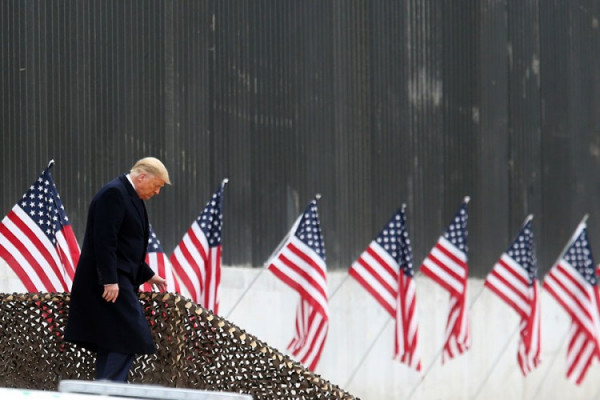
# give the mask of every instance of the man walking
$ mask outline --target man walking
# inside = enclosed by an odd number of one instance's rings
[[[97,352],[96,367],[96,379],[125,382],[136,354],[150,354],[155,352],[155,346],[138,297],[138,286],[145,282],[157,285],[162,292],[167,288],[165,279],[155,274],[145,262],[145,257],[149,233],[148,217],[143,200],[147,200],[158,194],[165,184],[170,184],[168,172],[161,161],[151,156],[137,161],[128,174],[122,175],[102,187],[94,197],[90,205],[82,250],[73,283],[65,339]]]

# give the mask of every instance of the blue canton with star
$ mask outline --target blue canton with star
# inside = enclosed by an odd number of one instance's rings
[[[510,257],[522,267],[526,270],[529,286],[533,285],[535,279],[537,279],[537,261],[535,249],[534,238],[532,228],[532,222],[528,221],[522,229],[509,248],[506,253]]]
[[[589,284],[596,286],[597,282],[597,278],[595,273],[594,262],[587,234],[587,230],[585,227],[565,253],[563,258],[580,273]]]
[[[221,239],[222,221],[223,217],[222,212],[222,194],[223,188],[221,185],[218,190],[213,195],[210,201],[208,202],[196,221],[206,237],[210,247],[218,247],[221,243]]]
[[[65,212],[54,182],[50,173],[50,167],[47,167],[36,181],[31,185],[29,189],[23,196],[21,200],[18,204],[27,214],[40,228],[45,234],[54,246],[56,246],[56,233],[64,227],[70,224]]]
[[[467,204],[468,203],[464,202],[454,218],[447,229],[443,236],[461,251],[465,253],[469,252],[468,251],[467,242],[467,224],[468,216],[466,208]]]
[[[296,230],[295,236],[319,255],[319,257],[325,260],[325,250],[323,237],[319,221],[316,202],[314,199],[306,209]]]
[[[148,242],[147,251],[149,253],[153,252],[164,253],[163,249],[153,229],[151,224],[149,224],[149,229],[150,233]]]
[[[414,276],[414,271],[412,261],[412,253],[406,225],[406,217],[403,210],[399,210],[388,222],[385,227],[379,234],[375,240],[398,264],[405,275],[412,277]]]

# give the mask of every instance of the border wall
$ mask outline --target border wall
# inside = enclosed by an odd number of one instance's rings
[[[592,248],[600,246],[600,218],[595,214],[600,193],[596,172],[600,166],[599,3],[593,0],[491,0],[450,2],[437,0],[305,1],[301,2],[189,0],[158,1],[4,0],[0,5],[0,209],[5,215],[52,158],[56,160],[54,177],[78,239],[82,240],[88,203],[96,190],[142,156],[154,155],[165,161],[175,184],[149,203],[150,219],[166,251],[170,253],[224,176],[231,179],[224,196],[223,258],[226,265],[261,266],[315,192],[323,195],[319,208],[330,270],[346,270],[397,208],[405,202],[415,258],[422,261],[465,195],[470,195],[469,244],[472,276],[484,277],[528,214],[533,213],[540,272],[547,271],[583,215],[588,212]]]

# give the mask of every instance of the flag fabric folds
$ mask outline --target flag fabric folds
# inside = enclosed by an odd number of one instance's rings
[[[288,346],[290,353],[310,369],[314,371],[318,362],[327,337],[329,322],[328,300],[324,242],[319,220],[316,200],[313,200],[296,222],[281,245],[267,262],[267,268],[286,284],[298,292],[301,298],[297,309],[295,335]]]
[[[571,323],[567,353],[567,378],[577,384],[582,382],[590,366],[594,364],[600,360],[600,325],[599,294],[595,272],[595,268],[587,232],[587,227],[584,219],[577,228],[566,249],[545,277],[543,286],[571,317]]]
[[[468,251],[467,242],[467,222],[468,218],[467,209],[469,198],[466,197],[455,216],[444,233],[422,263],[420,270],[450,293],[450,310],[448,315],[442,361],[451,359],[469,349],[471,341],[468,314],[468,305],[467,286],[468,272],[467,255]]]
[[[221,242],[222,220],[222,201],[223,189],[227,178],[221,184],[198,217],[192,224],[170,256],[170,260],[175,274],[188,292],[192,300],[206,308],[218,313],[219,303],[219,294],[221,274],[221,263],[222,249]]]
[[[394,359],[404,363],[418,371],[422,370],[418,337],[418,320],[416,308],[416,289],[414,279],[414,270],[412,262],[412,252],[406,223],[405,206],[396,212],[349,270],[349,274],[353,277],[366,289],[395,320]]]
[[[518,234],[508,249],[502,255],[484,282],[485,286],[497,295],[512,308],[517,312],[521,319],[520,324],[520,340],[518,349],[517,360],[522,372],[525,376],[539,365],[541,348],[540,340],[541,334],[540,301],[539,283],[537,277],[537,264],[532,226],[532,216],[529,216]]]
[[[29,292],[45,291],[50,292],[69,292],[80,253],[80,249],[65,211],[50,171],[54,163],[53,159],[42,173],[3,219],[0,224],[0,255],[16,274]]]
[[[320,358],[328,333],[328,317],[320,313],[317,308],[311,306],[309,302],[301,298],[296,311],[295,333],[293,338],[288,345],[288,349],[292,354],[312,371],[314,371]]]
[[[145,261],[150,266],[152,270],[160,276],[166,279],[167,291],[178,293],[180,292],[179,282],[175,277],[172,266],[162,247],[160,242],[151,224],[149,225],[149,237]],[[142,291],[153,291],[153,286],[147,282],[142,285]]]

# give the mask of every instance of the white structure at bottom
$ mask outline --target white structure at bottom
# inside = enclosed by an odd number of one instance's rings
[[[563,399],[600,399],[600,365],[592,366],[582,384],[578,386],[566,380],[566,342],[570,319],[555,301],[542,289],[542,364],[526,377],[522,376],[517,361],[518,331],[519,317],[488,289],[483,289],[483,279],[469,279],[472,346],[468,352],[442,365],[441,355],[449,303],[448,294],[431,280],[421,275],[416,276],[417,302],[419,317],[419,339],[421,344],[423,369],[421,374],[392,359],[394,322],[378,303],[345,271],[335,271],[328,274],[330,321],[329,335],[316,373],[363,400],[431,399],[530,400]],[[221,315],[244,330],[283,352],[294,334],[295,313],[298,300],[297,294],[267,270],[256,268],[224,267],[222,272],[220,309]],[[0,259],[0,292],[23,292],[24,288],[11,270]]]

